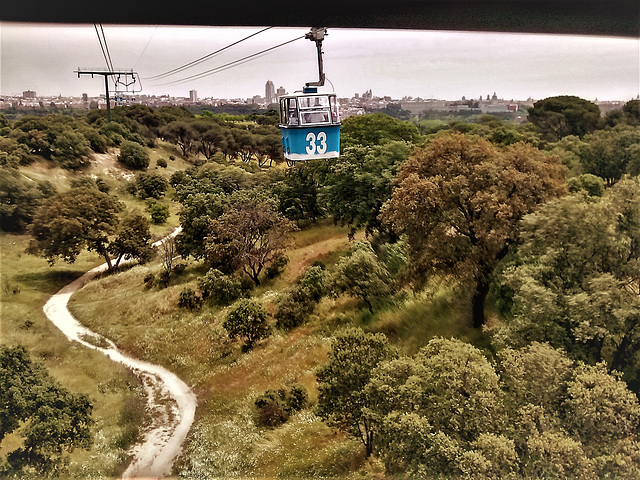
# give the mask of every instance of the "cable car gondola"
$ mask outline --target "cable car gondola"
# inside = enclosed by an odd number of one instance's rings
[[[279,100],[280,108],[280,127],[285,158],[290,162],[319,159],[338,158],[340,154],[340,119],[337,98],[335,93],[324,93],[318,92],[318,87],[324,85],[325,76],[323,72],[321,43],[326,32],[325,28],[313,28],[305,37],[316,42],[318,52],[319,82],[308,82],[303,89],[302,93],[282,96]]]

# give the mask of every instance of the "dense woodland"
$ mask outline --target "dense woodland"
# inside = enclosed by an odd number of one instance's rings
[[[429,114],[404,121],[379,111],[343,120],[340,159],[285,165],[276,113],[234,115],[204,111],[197,115],[181,108],[115,107],[111,123],[99,109],[80,114],[27,115],[10,120],[0,114],[0,227],[3,241],[21,244],[26,257],[46,260],[52,268],[77,262],[107,262],[108,274],[76,294],[74,314],[126,350],[174,370],[194,385],[202,408],[174,473],[181,478],[242,477],[312,478],[639,478],[640,472],[640,99],[605,115],[592,103],[571,95],[538,100],[522,124],[487,115],[441,119]],[[139,437],[137,426],[109,446],[121,456],[100,472],[87,473],[81,451],[95,452],[100,441],[100,407],[108,400],[65,385],[55,361],[66,354],[38,355],[32,342],[41,326],[17,305],[30,276],[2,268],[4,322],[0,361],[0,477],[56,477],[100,478],[119,475],[126,463],[125,449]],[[120,409],[120,428],[142,418],[136,381],[125,379],[127,400]],[[264,376],[235,397],[229,392],[249,368]],[[183,231],[154,250],[150,243],[179,225]],[[117,298],[126,291],[136,292],[135,311]],[[115,158],[112,170],[96,170],[97,158]],[[306,244],[327,251],[302,255]],[[268,450],[285,460],[267,459]],[[289,363],[289,373],[275,366]],[[115,298],[107,308],[103,297]]]

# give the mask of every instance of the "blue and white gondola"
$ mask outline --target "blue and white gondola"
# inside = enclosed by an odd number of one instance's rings
[[[338,158],[340,154],[340,119],[337,98],[334,93],[318,93],[316,87],[305,87],[302,94],[287,95],[280,97],[280,118],[281,122],[279,126],[281,131],[284,156],[288,161],[304,161],[309,160]]]

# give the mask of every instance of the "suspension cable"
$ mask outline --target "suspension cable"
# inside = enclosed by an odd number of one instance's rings
[[[98,30],[98,25],[94,22],[94,27],[98,38],[101,50],[107,66],[107,70],[111,72],[114,71],[113,64],[112,66],[110,55],[107,48],[106,43],[106,39],[105,37],[103,46],[103,41]],[[100,23],[100,28],[102,31],[104,37],[104,31],[102,30],[102,26]]]
[[[274,28],[270,26],[263,29],[250,35],[213,52],[181,66],[160,74],[144,78],[147,79],[157,79],[165,77],[184,70],[203,62],[208,59],[221,52],[246,40],[263,32],[272,28]]]
[[[204,78],[204,77],[215,74],[232,67],[246,62],[268,52],[298,40],[305,38],[305,34],[301,36],[287,41],[253,54],[206,71],[183,78],[161,84],[157,86],[170,85],[174,85],[186,82],[186,81]]]

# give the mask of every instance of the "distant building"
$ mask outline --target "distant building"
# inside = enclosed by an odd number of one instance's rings
[[[190,101],[194,103],[195,103],[198,101],[197,92],[196,90],[190,90],[189,95]]]
[[[287,94],[287,93],[284,87],[282,86],[280,86],[277,90],[277,96],[278,98]]]
[[[28,91],[24,91],[22,97],[26,99],[35,99],[36,97],[36,93],[35,91],[27,90]]]
[[[265,100],[267,104],[273,103],[276,99],[276,94],[274,85],[272,81],[268,80],[266,83],[265,88]]]

